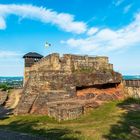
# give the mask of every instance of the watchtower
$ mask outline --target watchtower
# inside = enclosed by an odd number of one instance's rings
[[[29,74],[30,68],[33,64],[37,62],[42,58],[43,58],[43,56],[35,52],[30,52],[28,53],[23,56],[24,60],[24,85],[29,77]]]

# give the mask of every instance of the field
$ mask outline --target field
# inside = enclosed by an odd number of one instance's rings
[[[92,110],[88,113],[80,118],[75,120],[59,122],[46,116],[35,116],[31,115],[25,116],[11,116],[3,118],[0,121],[0,129],[4,129],[21,132],[44,136],[49,140],[103,140],[139,140],[140,138],[140,100],[128,99],[124,101],[112,102],[110,102],[103,105],[97,109]]]

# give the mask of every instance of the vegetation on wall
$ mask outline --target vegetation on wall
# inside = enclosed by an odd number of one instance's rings
[[[80,68],[76,70],[73,70],[74,73],[87,73],[94,72],[94,69],[89,67],[82,67],[84,68]]]

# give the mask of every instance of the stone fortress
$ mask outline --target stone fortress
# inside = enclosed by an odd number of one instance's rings
[[[24,87],[21,98],[15,110],[15,114],[39,114],[48,115],[55,118],[59,120],[65,120],[77,118],[81,115],[88,111],[89,109],[98,107],[101,104],[107,101],[114,100],[118,100],[123,98],[122,76],[120,73],[113,71],[113,64],[109,63],[108,57],[97,56],[93,56],[95,57],[84,55],[86,56],[75,55],[69,54],[65,54],[61,57],[56,53],[51,54],[45,57],[35,52],[31,52],[24,55],[25,62],[24,83]]]

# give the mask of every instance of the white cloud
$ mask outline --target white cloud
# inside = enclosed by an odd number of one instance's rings
[[[92,35],[98,32],[98,28],[93,27],[91,28],[87,31],[87,35],[91,36]]]
[[[3,18],[1,16],[0,19],[0,30],[4,30],[6,28],[6,24]]]
[[[70,14],[63,13],[59,13],[50,9],[46,9],[46,8],[29,5],[20,5],[12,4],[6,5],[0,4],[0,29],[2,29],[6,28],[5,22],[4,19],[9,15],[15,15],[24,18],[26,18],[34,20],[38,20],[44,23],[50,23],[57,26],[67,32],[70,32],[79,34],[84,33],[87,29],[86,24],[83,22],[81,22],[75,21],[74,16]]]
[[[128,25],[124,27],[117,30],[113,30],[109,28],[106,28],[102,29],[95,34],[91,36],[84,38],[77,39],[71,38],[70,39],[66,41],[62,41],[62,43],[64,43],[70,46],[80,50],[84,52],[94,52],[96,51],[105,52],[117,50],[121,50],[124,48],[130,47],[134,47],[135,45],[140,44],[140,13],[136,14],[134,21]]]
[[[8,58],[12,58],[10,59],[14,58],[18,58],[22,56],[23,54],[19,52],[12,51],[8,51],[2,50],[0,52],[0,57],[1,59],[4,58],[2,59]]]
[[[132,4],[130,4],[124,7],[124,13],[127,13],[130,9],[132,6]]]
[[[124,1],[125,0],[116,0],[112,3],[116,6],[117,6],[121,5]]]

